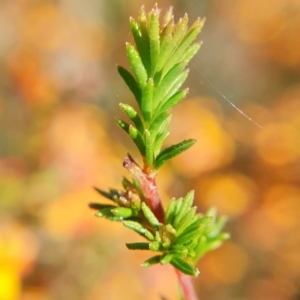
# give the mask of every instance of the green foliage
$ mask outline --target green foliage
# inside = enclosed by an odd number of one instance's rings
[[[89,203],[90,208],[97,210],[95,214],[96,217],[104,217],[111,220],[116,221],[122,221],[126,219],[134,221],[138,221],[141,216],[141,204],[142,206],[141,196],[140,192],[134,183],[130,182],[127,178],[123,177],[123,183],[124,191],[113,189],[111,189],[107,192],[95,187],[96,191],[106,198],[114,202],[115,205],[95,203]]]
[[[207,252],[220,246],[224,240],[228,238],[228,234],[220,233],[225,223],[225,218],[216,219],[216,210],[210,210],[204,215],[196,214],[196,208],[192,206],[194,197],[194,192],[190,191],[184,198],[174,199],[170,201],[166,211],[164,223],[157,226],[157,219],[152,229],[152,234],[155,239],[149,239],[148,248],[145,243],[140,243],[126,244],[129,249],[149,250],[162,253],[160,255],[156,255],[142,264],[144,266],[149,266],[157,263],[164,264],[169,263],[184,273],[192,276],[196,276],[200,273],[194,265],[198,258]],[[151,223],[153,223],[152,217],[145,214],[145,218]]]
[[[196,207],[193,207],[194,191],[189,192],[184,198],[176,199],[171,199],[165,213],[164,223],[160,223],[154,214],[145,202],[141,202],[139,197],[135,202],[129,198],[130,193],[112,190],[110,194],[98,190],[102,195],[118,204],[119,208],[109,205],[91,204],[90,207],[100,210],[96,214],[97,217],[104,217],[111,220],[122,222],[124,226],[134,231],[149,241],[145,242],[130,243],[126,244],[127,248],[131,250],[148,250],[157,253],[141,265],[147,267],[159,263],[163,265],[169,263],[184,273],[196,277],[199,273],[198,269],[194,266],[198,259],[207,252],[217,248],[221,245],[223,241],[229,238],[229,234],[221,233],[226,220],[224,217],[216,218],[216,209],[211,209],[204,215],[196,214]],[[127,197],[122,200],[119,199]]]
[[[230,234],[222,232],[222,230],[227,220],[228,219],[224,216],[218,218],[217,216],[217,212],[215,208],[211,208],[205,215],[211,218],[211,220],[205,228],[202,236],[200,237],[199,242],[195,250],[196,252],[196,257],[197,261],[201,257],[208,252],[216,249],[220,247],[224,241],[230,238]]]
[[[130,18],[130,26],[135,45],[126,42],[126,50],[132,74],[124,68],[120,66],[118,68],[119,73],[133,94],[137,102],[139,109],[139,113],[127,104],[120,104],[120,108],[130,119],[133,123],[134,127],[121,120],[117,120],[117,124],[127,133],[134,142],[139,150],[149,168],[156,169],[160,167],[169,159],[188,149],[190,147],[181,147],[181,151],[173,151],[172,155],[166,155],[160,156],[162,145],[169,133],[170,126],[169,111],[187,95],[188,89],[180,89],[188,75],[187,64],[200,48],[200,43],[194,42],[200,32],[205,19],[199,19],[188,29],[188,16],[186,15],[175,24],[171,9],[166,13],[163,25],[160,25],[159,18],[160,12],[156,5],[147,16],[142,7],[137,20]]]

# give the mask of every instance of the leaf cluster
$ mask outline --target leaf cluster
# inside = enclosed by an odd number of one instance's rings
[[[109,189],[109,192],[102,190],[96,187],[93,188],[104,197],[110,200],[114,204],[91,203],[89,204],[90,208],[97,210],[95,214],[96,217],[103,217],[112,221],[122,221],[125,219],[129,219],[138,221],[143,222],[143,217],[141,214],[141,207],[143,196],[140,190],[139,184],[133,180],[132,182],[125,177],[123,177],[122,184],[124,190],[114,189],[113,188]]]
[[[225,218],[216,219],[216,212],[214,209],[209,211],[204,215],[196,214],[196,207],[193,207],[194,191],[189,192],[184,198],[176,199],[171,199],[166,210],[164,224],[160,223],[145,202],[136,197],[137,201],[133,201],[128,198],[124,202],[126,194],[119,191],[111,190],[110,194],[97,189],[100,193],[118,204],[119,207],[115,206],[95,204],[90,205],[92,208],[99,209],[95,216],[122,222],[124,226],[134,231],[146,239],[148,242],[126,243],[127,248],[131,250],[149,250],[157,254],[144,262],[142,266],[147,267],[159,263],[163,265],[169,263],[184,273],[192,276],[196,276],[200,273],[194,265],[200,256],[211,250],[215,249],[221,245],[223,241],[229,237],[228,234],[221,233],[226,220]],[[135,193],[132,192],[131,196]]]
[[[117,124],[129,135],[139,150],[147,166],[151,169],[159,169],[166,161],[188,149],[196,142],[192,139],[185,140],[161,151],[163,143],[169,134],[171,117],[170,112],[173,107],[186,97],[189,89],[180,89],[188,75],[187,64],[198,51],[202,43],[194,42],[204,24],[204,19],[198,19],[188,28],[188,16],[186,15],[175,24],[171,9],[165,14],[163,25],[160,25],[159,18],[160,12],[156,5],[147,16],[142,6],[137,20],[130,18],[130,24],[135,46],[130,43],[126,43],[126,50],[132,73],[119,65],[117,70],[133,94],[137,103],[139,112],[128,104],[120,103],[120,109],[131,120],[132,124],[120,119],[116,120]]]

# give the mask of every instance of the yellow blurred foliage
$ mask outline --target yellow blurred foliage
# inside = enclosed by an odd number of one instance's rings
[[[21,48],[19,52],[11,54],[7,61],[9,71],[13,79],[18,86],[22,97],[27,103],[36,105],[40,103],[53,103],[57,101],[56,95],[57,91],[54,86],[49,77],[42,69],[41,62],[38,57],[36,51],[33,50],[25,46],[24,48]]]
[[[217,207],[220,213],[225,215],[236,216],[243,214],[247,210],[248,206],[253,202],[254,194],[256,189],[254,183],[248,178],[240,174],[223,174],[225,175],[215,176],[215,177],[203,180],[199,180],[198,184],[198,188],[196,190],[201,197],[201,202],[208,208],[213,206]]]
[[[300,190],[298,187],[290,185],[284,185],[282,184],[280,185],[271,186],[266,192],[264,199],[264,208],[269,218],[281,228],[287,230],[293,228],[298,225],[300,225]]]
[[[232,242],[226,242],[221,248],[210,254],[205,257],[205,262],[203,262],[204,267],[207,272],[209,272],[211,282],[206,284],[215,287],[221,283],[228,284],[235,283],[243,279],[247,271],[249,260],[248,256],[244,249]]]
[[[258,132],[256,140],[257,150],[261,158],[266,162],[272,165],[279,166],[294,162],[299,159],[300,149],[300,140],[298,137],[299,134],[297,129],[292,125],[288,123],[281,123],[271,123],[265,126],[262,130]]]
[[[37,253],[38,247],[37,241],[32,233],[19,224],[7,221],[5,222],[0,222],[0,295],[0,300],[14,300],[19,299],[21,292],[21,280],[24,275],[32,270]]]
[[[300,22],[299,13],[300,15],[300,3],[296,0],[267,0],[262,2],[258,0],[248,1],[237,0],[230,13],[232,23],[240,38],[250,44],[259,44],[263,46],[260,50],[263,52],[265,57],[273,60],[287,66],[300,67],[300,54],[299,50],[300,42],[299,38]]]
[[[61,175],[65,178],[66,182],[72,184],[76,189],[80,186],[91,186],[96,183],[100,182],[102,186],[116,182],[119,182],[120,176],[114,172],[115,164],[118,164],[120,170],[123,170],[113,151],[114,143],[109,140],[106,129],[106,117],[101,110],[77,104],[70,103],[58,110],[50,121],[45,136],[45,150],[43,159],[45,164],[49,164],[59,169]],[[105,173],[101,170],[107,170]]]
[[[65,195],[59,199],[57,199],[48,205],[44,212],[44,220],[46,229],[52,234],[66,237],[69,236],[77,235],[79,236],[88,232],[95,227],[99,227],[99,220],[90,216],[92,216],[92,212],[87,205],[90,202],[98,202],[99,197],[95,191],[91,188],[84,188],[76,190],[72,193]]]
[[[277,38],[280,34],[282,30],[283,26],[283,11],[289,1],[275,0],[268,0],[262,2],[258,0],[249,1],[245,1],[239,0],[236,4],[234,12],[236,13],[236,19],[238,22],[235,27],[240,35],[245,40],[250,43],[267,43]]]
[[[19,274],[15,272],[14,268],[10,266],[5,267],[1,265],[0,272],[0,299],[3,300],[13,300],[18,299],[21,293],[21,289],[20,278]]]
[[[201,101],[202,98],[186,100],[184,104],[180,105],[174,109],[172,128],[172,133],[168,141],[170,143],[177,143],[186,138],[194,138],[198,141],[193,147],[186,152],[172,160],[172,163],[178,171],[188,177],[194,177],[204,172],[210,171],[228,164],[232,160],[234,153],[234,143],[228,134],[223,130],[219,120],[211,112],[200,105]]]

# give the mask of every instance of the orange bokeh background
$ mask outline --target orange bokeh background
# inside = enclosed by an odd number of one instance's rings
[[[0,2],[0,275],[0,300],[105,299],[134,299],[155,300],[162,294],[168,299],[176,299],[176,277],[171,267],[157,266],[142,270],[138,265],[149,257],[149,253],[128,251],[124,244],[140,238],[117,224],[95,218],[86,204],[103,200],[91,187],[120,187],[120,180],[126,173],[121,162],[128,151],[138,159],[137,152],[126,136],[114,123],[114,116],[122,116],[118,109],[118,102],[133,103],[133,98],[116,72],[116,63],[127,67],[124,43],[132,40],[129,29],[128,16],[135,16],[143,3],[149,11],[156,1],[78,0],[4,1]],[[200,212],[214,206],[229,219],[226,229],[232,238],[219,249],[207,255],[199,262],[200,276],[193,281],[201,299],[224,300],[294,300],[300,297],[300,40],[300,4],[298,0],[171,1],[163,0],[157,4],[164,10],[173,5],[176,20],[187,11],[192,22],[198,15],[208,18],[200,38],[205,42],[198,55],[192,61],[190,75],[186,85],[190,87],[189,97],[174,109],[171,134],[165,145],[169,145],[186,138],[195,138],[199,140],[194,147],[164,166],[158,176],[158,183],[164,206],[172,196],[180,197],[193,188],[196,192],[196,203]],[[231,106],[223,94],[254,120],[250,121]]]

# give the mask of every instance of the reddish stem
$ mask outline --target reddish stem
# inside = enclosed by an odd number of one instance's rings
[[[136,163],[132,157],[128,154],[124,159],[123,166],[131,173],[133,177],[139,184],[143,194],[146,200],[148,205],[157,218],[161,223],[164,223],[164,212],[158,192],[156,183],[155,179],[157,174],[155,171],[148,172],[146,167],[144,170]],[[192,283],[192,278],[184,274],[175,268],[175,271],[177,275],[185,300],[198,300],[194,287]]]
[[[177,275],[185,300],[198,300],[192,281],[192,279],[191,277],[184,274],[177,269],[175,267],[175,271]]]
[[[131,173],[133,177],[139,184],[142,191],[144,197],[148,205],[152,211],[159,221],[159,222],[164,223],[164,210],[162,206],[160,198],[158,194],[156,183],[156,177],[157,173],[154,171],[148,173],[142,170],[140,166],[136,163],[132,157],[128,154],[124,159],[123,166]]]

